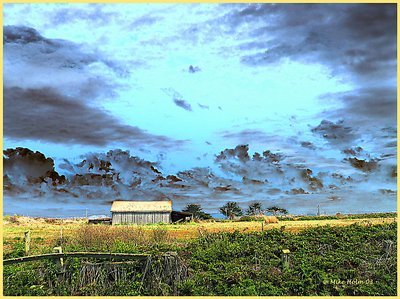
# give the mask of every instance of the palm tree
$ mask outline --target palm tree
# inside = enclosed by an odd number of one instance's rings
[[[188,204],[185,209],[181,210],[184,212],[187,212],[192,214],[194,219],[199,219],[203,220],[207,219],[211,219],[213,217],[209,214],[204,212],[200,204]]]
[[[279,213],[280,214],[286,214],[289,212],[286,209],[275,206],[273,206],[268,208],[265,210],[271,213],[275,216]]]
[[[219,210],[223,215],[232,220],[235,216],[239,216],[243,215],[243,211],[242,210],[239,206],[237,202],[227,202],[224,206],[220,207]]]
[[[251,204],[250,204],[247,210],[246,209],[246,214],[249,215],[253,216],[260,215],[263,213],[262,207],[262,203],[260,202],[255,202]]]

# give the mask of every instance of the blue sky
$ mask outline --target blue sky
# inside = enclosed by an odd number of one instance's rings
[[[294,213],[315,213],[317,204],[328,213],[396,210],[397,151],[396,90],[396,5],[366,4],[311,4],[307,5],[264,4],[5,4],[4,12],[4,149],[27,148],[34,152],[16,150],[5,153],[5,173],[4,212],[51,216],[73,216],[88,208],[91,213],[108,213],[112,199],[172,199],[177,210],[189,203],[199,203],[213,214],[226,201],[237,201],[245,208],[251,201],[260,200],[266,206],[279,205]],[[110,169],[101,168],[100,160],[110,162]],[[65,180],[50,175],[52,171],[65,176]]]

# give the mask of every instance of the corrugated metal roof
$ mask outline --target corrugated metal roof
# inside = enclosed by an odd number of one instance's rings
[[[111,212],[172,212],[172,201],[113,201],[111,209]]]

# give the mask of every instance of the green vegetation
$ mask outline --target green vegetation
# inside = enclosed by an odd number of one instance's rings
[[[278,216],[279,221],[287,221],[308,220],[326,220],[347,219],[356,219],[377,218],[397,218],[397,213],[395,212],[392,212],[388,213],[382,213],[360,214],[340,214],[332,215],[310,216],[290,216],[292,217],[284,216]]]
[[[55,295],[129,296],[134,295],[236,295],[240,296],[263,295],[357,295],[361,296],[376,295],[397,295],[397,267],[397,222],[389,224],[377,225],[360,225],[356,224],[345,227],[335,227],[327,226],[305,229],[296,234],[277,229],[273,229],[263,232],[242,233],[236,232],[222,232],[216,233],[202,232],[200,237],[184,242],[179,242],[171,237],[163,226],[154,228],[149,235],[140,227],[119,227],[83,225],[72,235],[59,239],[53,244],[41,248],[43,252],[51,252],[52,247],[62,245],[64,252],[81,251],[95,251],[129,253],[150,253],[152,257],[150,265],[138,261],[126,263],[114,263],[110,261],[69,258],[65,260],[65,266],[61,269],[57,260],[34,262],[4,266],[4,295],[44,296]],[[23,240],[12,240],[14,250],[3,258],[19,257],[23,252]],[[177,257],[174,261],[162,259],[163,254],[171,251],[177,252]],[[288,265],[284,265],[282,261],[283,249],[290,249]]]
[[[286,214],[289,212],[286,209],[275,206],[273,206],[268,208],[267,207],[266,211],[271,213],[275,216],[277,216],[279,214]]]
[[[210,219],[214,218],[211,215],[203,211],[203,210],[200,204],[188,204],[185,209],[181,210],[184,212],[187,212],[192,214],[193,216],[193,218],[203,220]]]
[[[192,277],[181,284],[181,295],[230,295],[234,296],[271,295],[396,295],[397,262],[396,257],[397,248],[396,241],[396,223],[387,225],[380,225],[367,227],[356,225],[345,227],[332,227],[328,226],[305,230],[297,234],[286,233],[279,230],[272,230],[265,233],[253,233],[249,234],[235,233],[227,233],[209,234],[197,240],[191,244],[189,249],[190,255],[189,264],[194,273]],[[289,267],[282,267],[282,249],[289,249]]]
[[[227,217],[227,218],[232,220],[235,216],[242,216],[243,214],[243,212],[237,202],[227,202],[226,204],[219,208],[219,210],[221,213],[222,214]]]
[[[249,205],[247,210],[246,211],[246,215],[251,216],[261,215],[263,213],[263,209],[262,204],[261,202],[255,202]]]
[[[240,217],[237,221],[244,222],[254,221],[258,221],[260,222],[264,221],[264,218],[259,216],[253,216],[248,215]]]

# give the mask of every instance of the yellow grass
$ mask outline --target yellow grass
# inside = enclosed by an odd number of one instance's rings
[[[242,232],[246,232],[261,231],[263,226],[265,230],[276,228],[291,232],[297,232],[303,229],[312,227],[328,225],[335,226],[347,226],[356,223],[361,224],[381,224],[394,222],[394,218],[369,218],[365,219],[344,219],[322,220],[309,220],[287,221],[281,221],[277,223],[247,222],[210,222],[181,224],[147,225],[139,226],[146,232],[150,233],[155,229],[161,227],[167,229],[170,237],[178,239],[185,239],[198,237],[201,232],[232,232],[236,230]],[[21,220],[19,224],[10,223],[5,221],[3,225],[3,239],[8,241],[18,237],[23,238],[24,231],[31,230],[31,239],[38,238],[43,238],[42,243],[48,243],[60,238],[62,232],[63,236],[70,236],[79,229],[83,222],[82,220],[78,221],[59,221],[56,223],[47,223],[43,221],[25,221]],[[137,228],[139,225],[132,225],[127,227]]]

